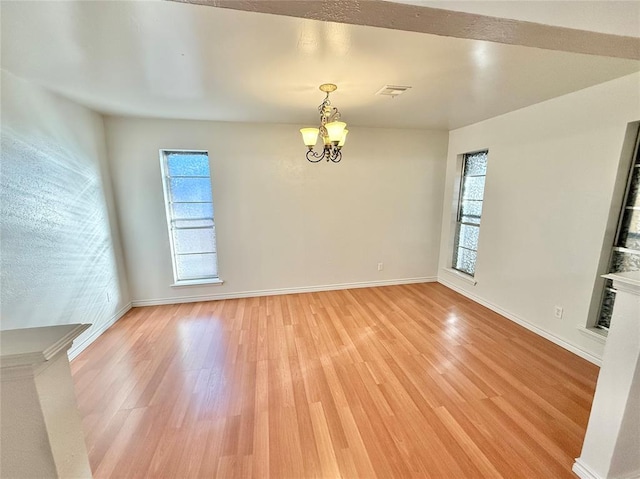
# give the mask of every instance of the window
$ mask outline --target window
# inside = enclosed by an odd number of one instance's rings
[[[482,211],[488,151],[480,151],[480,152],[465,154],[463,160],[458,208],[453,260],[452,268],[474,277],[478,245],[481,215]]]
[[[610,260],[609,273],[636,271],[640,269],[640,142],[636,145],[635,158],[632,163],[617,230]],[[606,279],[598,319],[596,326],[602,329],[609,330],[611,318],[616,293],[611,280]]]
[[[207,151],[185,151],[161,150],[161,165],[165,203],[175,283],[196,282],[218,282],[217,254],[211,180],[208,155]]]

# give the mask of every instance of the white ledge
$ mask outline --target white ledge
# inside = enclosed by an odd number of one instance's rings
[[[187,280],[177,281],[170,286],[173,287],[194,286],[205,285],[221,285],[225,282],[219,278],[208,278],[210,279]]]
[[[640,295],[640,271],[632,271],[634,272],[612,273],[601,276],[604,278],[612,280],[614,283],[614,287],[616,290],[623,291],[637,295]]]
[[[477,280],[476,280],[471,276],[467,274],[461,272],[452,268],[441,268],[445,271],[471,284],[475,286],[477,284]]]
[[[604,344],[606,343],[607,335],[603,330],[595,328],[590,328],[579,326],[576,328],[584,335],[600,343]]]
[[[32,365],[48,361],[61,352],[66,352],[71,346],[74,339],[91,326],[90,324],[70,324],[22,329],[6,330],[0,332],[0,343],[1,349],[0,364],[2,368]]]

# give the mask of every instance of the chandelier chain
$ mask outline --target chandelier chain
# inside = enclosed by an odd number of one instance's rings
[[[323,138],[329,135],[328,134],[325,125],[332,121],[338,121],[341,117],[340,113],[337,108],[332,106],[331,101],[329,97],[330,92],[327,92],[325,98],[322,103],[318,106],[318,110],[320,114],[320,133]]]

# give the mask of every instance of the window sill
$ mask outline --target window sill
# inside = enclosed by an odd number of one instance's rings
[[[579,326],[577,329],[584,335],[600,343],[605,344],[607,339],[606,333],[600,329],[594,328],[590,328]]]
[[[443,270],[475,286],[477,282],[474,278],[468,275],[456,270],[452,268],[443,268]]]
[[[170,286],[172,287],[196,286],[203,285],[221,285],[225,282],[221,279],[217,278],[213,278],[209,279],[187,280],[177,281]]]

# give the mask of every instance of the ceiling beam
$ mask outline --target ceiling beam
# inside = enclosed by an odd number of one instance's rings
[[[246,11],[349,24],[377,27],[460,38],[485,41],[585,54],[640,60],[640,38],[615,35],[474,14],[378,0],[170,0],[179,2]]]

